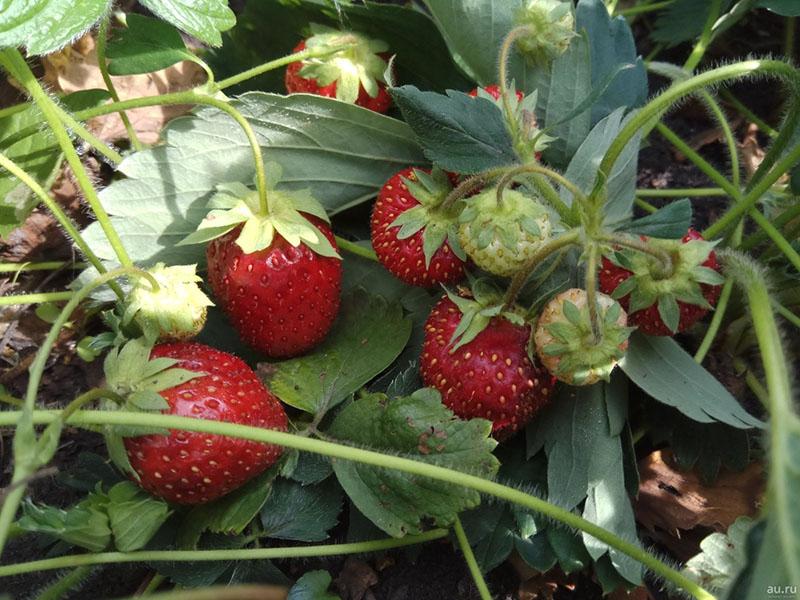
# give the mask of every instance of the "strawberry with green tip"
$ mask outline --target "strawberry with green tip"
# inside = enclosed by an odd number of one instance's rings
[[[641,240],[665,257],[669,258],[669,264],[650,254],[628,249],[617,249],[611,254],[604,256],[599,276],[601,290],[619,300],[622,306],[628,311],[630,323],[647,335],[668,336],[685,331],[712,309],[719,296],[724,278],[718,273],[719,268],[713,248],[717,243],[704,241],[700,234],[692,229],[680,240],[651,239],[641,235]]]
[[[420,363],[421,376],[425,385],[436,389],[441,393],[444,404],[460,418],[484,418],[493,422],[493,436],[499,439],[506,438],[521,429],[550,400],[555,380],[547,371],[533,363],[528,353],[531,328],[525,322],[520,310],[503,311],[500,299],[479,293],[474,300],[451,294],[444,296],[434,307],[425,323],[425,335]]]
[[[277,187],[281,169],[276,165],[269,165],[268,213],[262,213],[258,193],[239,183],[217,185],[218,192],[211,200],[212,209],[196,231],[180,243],[210,242],[207,247],[208,278],[215,297],[244,341],[257,350],[271,357],[289,357],[307,352],[326,336],[336,317],[340,303],[341,279],[341,260],[324,209],[307,190],[284,190]]]
[[[497,197],[497,188],[493,187],[465,200],[465,206],[459,217],[459,240],[465,252],[480,268],[497,275],[512,277],[526,266],[544,242],[550,238],[553,229],[551,213],[540,201],[515,190],[505,189],[500,202]]]
[[[546,304],[538,320],[534,335],[534,342],[538,356],[545,368],[561,381],[570,385],[590,385],[602,380],[608,381],[614,368],[624,355],[628,346],[628,338],[633,328],[627,326],[627,315],[618,302],[603,294],[597,294],[596,298],[600,328],[598,340],[596,339],[590,319],[587,291],[574,288],[558,294]]]
[[[198,285],[201,279],[196,273],[196,265],[183,265],[167,266],[163,263],[158,263],[146,271],[158,282],[158,288],[154,290],[150,278],[137,278],[127,299],[122,319],[122,326],[135,320],[146,337],[152,341],[184,341],[199,334],[206,322],[207,307],[214,305]]]
[[[105,363],[109,386],[125,398],[128,410],[155,410],[165,414],[246,425],[283,431],[287,430],[287,417],[281,404],[263,385],[254,372],[240,358],[199,343],[168,343],[150,348],[135,339],[119,351],[113,350]],[[197,504],[211,501],[239,487],[274,464],[282,453],[282,447],[206,433],[172,430],[160,432],[113,431],[108,437],[110,454],[148,492],[176,504]]]
[[[371,221],[371,239],[373,248],[384,267],[401,280],[410,285],[429,287],[439,284],[453,284],[463,279],[466,257],[457,240],[457,212],[454,208],[444,207],[442,203],[452,189],[450,176],[440,169],[426,170],[407,168],[395,174],[382,186],[372,212]]]
[[[367,37],[357,33],[337,30],[317,24],[311,24],[312,36],[302,41],[294,49],[294,53],[307,49],[344,48],[330,54],[291,63],[286,69],[285,82],[287,93],[307,93],[329,97],[361,106],[380,113],[385,113],[391,105],[391,98],[387,92],[384,74],[388,66],[386,54],[389,48],[385,42]]]

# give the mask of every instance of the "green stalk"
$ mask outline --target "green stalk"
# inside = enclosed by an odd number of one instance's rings
[[[32,430],[32,419],[37,391],[50,353],[62,329],[76,308],[93,290],[118,277],[126,275],[137,275],[147,277],[156,290],[159,283],[148,273],[132,267],[123,267],[103,274],[74,294],[53,323],[47,336],[38,351],[29,369],[29,380],[24,403],[23,411],[17,413],[15,440],[15,461],[11,484],[16,484],[24,480],[39,466],[37,453],[32,451],[27,461],[20,461],[16,453],[16,444],[20,429],[25,431]],[[0,510],[0,555],[4,547],[19,504],[24,494],[26,486],[17,484],[8,494]]]
[[[558,172],[538,164],[533,163],[513,168],[504,174],[497,183],[497,193],[498,203],[500,202],[504,189],[511,183],[513,179],[523,174],[530,173],[543,175],[557,182],[565,188],[572,194],[575,204],[585,205],[587,199],[580,189]],[[575,225],[572,210],[561,199],[556,192],[554,197],[548,194],[548,190],[553,190],[551,185],[540,189],[538,179],[534,179],[537,187],[544,197],[558,213],[564,223],[571,225]]]
[[[616,162],[626,146],[639,130],[647,126],[652,127],[662,112],[666,110],[676,102],[699,89],[719,83],[744,77],[758,71],[773,73],[792,79],[797,79],[797,73],[791,65],[780,61],[767,59],[743,61],[709,70],[673,85],[652,100],[633,116],[623,129],[619,133],[609,147],[598,169],[598,181],[594,194],[598,193],[607,180]]]
[[[636,195],[645,198],[649,197],[660,198],[706,197],[719,196],[724,196],[728,193],[718,187],[710,187],[708,188],[682,188],[660,189],[636,189]]]
[[[70,555],[9,565],[0,566],[0,577],[40,571],[87,565],[167,561],[174,562],[191,562],[306,558],[375,552],[414,545],[444,538],[449,534],[446,529],[436,529],[417,535],[410,535],[403,538],[392,538],[352,543],[269,548],[258,548],[223,550],[204,550],[182,551],[175,550],[124,552],[110,552]]]
[[[0,273],[14,273],[36,271],[50,271],[62,269],[85,269],[88,265],[88,263],[67,261],[46,261],[44,262],[33,262],[11,263],[0,264]]]
[[[663,1],[635,5],[616,12],[617,15],[625,17],[631,17],[659,10],[667,7],[672,4],[675,0],[661,0]]]
[[[31,304],[36,304],[48,302],[56,302],[69,300],[73,297],[74,293],[70,291],[53,292],[37,293],[4,296],[0,296],[0,306],[26,305]]]
[[[36,600],[59,600],[79,585],[91,574],[92,570],[91,566],[82,566],[74,569],[49,586],[38,595]]]
[[[751,191],[747,196],[743,196],[738,188],[732,184],[718,171],[704,159],[685,142],[664,124],[660,123],[655,128],[680,151],[684,154],[710,178],[723,188],[735,201],[734,208],[743,206],[748,202],[754,205],[757,200],[766,190],[766,188],[751,200],[747,200],[755,193]],[[761,228],[784,254],[800,273],[800,255],[775,227],[755,208],[750,208],[747,213]],[[709,227],[703,234],[706,239],[714,239],[718,231],[717,227],[722,220],[729,215],[734,214],[734,210],[730,209],[725,216]],[[800,144],[796,149],[797,155],[800,159]],[[770,178],[766,178],[763,182],[770,182]]]
[[[800,328],[800,317],[792,312],[787,308],[778,302],[774,302],[773,304],[776,311],[783,317],[796,327]]]
[[[119,102],[120,98],[118,94],[108,71],[106,56],[106,49],[110,14],[109,12],[101,21],[97,36],[96,50],[98,65],[103,80],[107,90],[114,102]],[[135,150],[140,152],[145,147],[139,139],[135,129],[124,110],[120,110],[118,114],[124,126],[130,140]]]
[[[159,586],[163,583],[166,578],[162,575],[160,573],[154,572],[153,575],[145,588],[139,596],[146,596],[150,595],[157,590]]]
[[[518,296],[528,279],[542,261],[552,254],[568,246],[578,244],[581,238],[582,230],[575,228],[564,233],[542,244],[537,252],[512,280],[506,293],[504,300],[504,307],[509,308],[515,303]]]
[[[620,538],[611,532],[565,509],[511,487],[486,479],[440,466],[411,459],[289,433],[232,423],[169,415],[138,412],[85,410],[77,412],[68,419],[69,424],[77,426],[101,425],[154,427],[207,433],[277,445],[343,460],[353,461],[382,468],[396,470],[461,486],[520,505],[585,533],[640,562],[656,574],[700,600],[715,600],[714,596],[697,584],[633,543]],[[47,424],[58,418],[59,411],[37,410],[31,416],[33,424]],[[14,425],[23,413],[16,411],[0,411],[0,426]],[[0,575],[8,574],[0,566]],[[168,556],[158,556],[162,560],[169,560]]]
[[[714,117],[719,124],[722,130],[729,156],[732,176],[732,185],[739,190],[741,181],[741,172],[737,144],[732,130],[722,109],[713,97],[704,89],[701,93],[701,98],[711,111]]]
[[[76,113],[77,118],[86,119],[118,111],[150,106],[188,104],[197,104],[211,106],[227,114],[237,122],[244,132],[253,153],[254,164],[261,211],[265,214],[269,213],[266,178],[263,158],[260,145],[249,122],[229,103],[197,90],[188,90],[157,96],[141,97],[99,106]]]
[[[83,124],[78,121],[58,104],[54,102],[53,106],[63,124],[81,138],[87,142],[101,154],[107,158],[115,166],[122,162],[123,157],[105,142],[97,137],[88,130]]]
[[[122,265],[128,267],[132,266],[132,262],[98,197],[89,177],[74,148],[68,134],[61,121],[55,103],[44,90],[22,56],[16,48],[0,50],[0,63],[26,90],[39,108],[53,133],[87,201]]]
[[[372,261],[378,261],[378,257],[372,248],[368,248],[335,235],[336,242],[339,248],[350,253]]]
[[[215,87],[220,90],[222,90],[272,70],[282,67],[291,63],[311,58],[317,58],[326,56],[347,50],[353,45],[348,44],[335,48],[326,47],[322,48],[307,49],[276,59],[272,60],[222,80],[217,83]]]
[[[637,197],[633,200],[635,204],[642,209],[651,214],[657,212],[658,208],[642,199],[642,198]]]
[[[789,475],[783,466],[784,457],[792,455],[792,429],[800,422],[794,410],[789,368],[782,344],[781,337],[772,309],[772,303],[766,281],[760,267],[753,261],[743,256],[729,253],[724,257],[732,275],[738,279],[747,295],[766,380],[769,397],[768,409],[770,413],[769,441],[768,448],[771,468],[768,486],[770,491],[769,506],[777,521],[777,530],[782,550],[778,555],[783,557],[790,581],[800,581],[800,564],[796,558],[795,531],[793,525],[794,499],[790,491]]]
[[[719,17],[721,8],[721,0],[711,0],[708,17],[705,23],[704,28],[690,55],[684,64],[684,69],[690,72],[695,69],[702,59],[712,39],[713,26]]]
[[[711,322],[693,359],[701,365],[711,347],[721,326],[724,315],[730,299],[734,283],[733,279],[729,278],[725,283],[720,294]]]
[[[782,228],[787,224],[800,217],[800,202],[795,197],[795,203],[771,221],[776,228]],[[769,237],[762,229],[750,235],[739,247],[742,250],[750,250],[762,243]],[[790,235],[789,239],[795,237]]]
[[[480,596],[482,600],[492,600],[492,596],[489,590],[471,547],[459,517],[457,516],[453,525],[455,534],[464,558]]]
[[[27,186],[47,208],[80,250],[94,267],[101,273],[106,271],[105,267],[86,242],[76,227],[60,206],[48,194],[28,173],[13,161],[0,152],[0,166]]]

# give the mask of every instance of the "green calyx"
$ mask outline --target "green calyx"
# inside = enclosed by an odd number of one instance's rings
[[[206,374],[175,367],[177,360],[165,357],[150,359],[152,343],[142,338],[137,338],[110,350],[104,361],[104,368],[106,387],[122,398],[122,405],[108,400],[104,402],[103,408],[107,410],[146,411],[160,412],[170,407],[160,392],[174,387]],[[126,426],[105,427],[104,434],[110,457],[120,469],[138,479],[138,476],[130,465],[124,446],[123,437],[153,434],[166,435],[169,431],[159,428],[150,428]]]
[[[505,308],[503,295],[489,280],[470,278],[469,295],[461,295],[446,289],[447,296],[458,308],[463,315],[450,340],[450,353],[454,353],[460,347],[470,342],[487,327],[493,318],[498,317],[504,318],[516,325],[525,325],[525,312],[522,307],[516,306]]]
[[[276,188],[282,173],[280,166],[271,162],[266,166],[269,209],[267,215],[261,212],[258,193],[240,182],[217,184],[217,192],[209,202],[210,211],[197,230],[179,242],[179,245],[204,243],[222,236],[241,225],[242,229],[236,241],[244,253],[249,254],[270,247],[277,233],[293,246],[305,245],[321,256],[341,258],[330,242],[304,214],[329,222],[325,209],[311,194],[309,190],[284,190]]]
[[[165,266],[162,262],[147,270],[158,283],[158,289],[154,290],[150,281],[145,278],[138,278],[128,297],[122,319],[122,325],[126,326],[134,321],[138,324],[146,339],[152,342],[159,340],[185,340],[193,337],[201,331],[206,321],[207,307],[214,305],[198,285],[201,279],[196,273],[196,265]]]
[[[559,0],[528,0],[527,4],[517,12],[515,22],[516,26],[526,26],[531,31],[517,40],[518,50],[532,63],[542,65],[550,62],[566,51],[572,39],[576,34],[574,30],[575,22],[571,1]]]
[[[493,274],[510,277],[524,268],[544,241],[550,238],[552,231],[552,223],[549,211],[540,201],[514,190],[505,190],[499,203],[497,197],[497,188],[490,188],[464,201],[465,206],[459,217],[459,239],[465,251],[479,267]]]
[[[507,90],[511,116],[518,125],[514,132],[514,142],[516,150],[524,158],[523,162],[530,162],[539,153],[544,151],[555,138],[548,135],[539,129],[536,114],[536,110],[538,99],[538,89],[519,100],[513,80]],[[502,96],[496,99],[480,86],[477,90],[478,97],[484,98],[494,103],[500,110],[504,110]]]
[[[403,212],[391,223],[389,227],[399,227],[398,239],[409,238],[421,230],[426,267],[428,268],[433,257],[439,248],[447,241],[454,254],[463,261],[467,259],[458,239],[458,208],[443,206],[443,201],[452,190],[452,186],[446,173],[440,169],[435,167],[430,174],[418,169],[413,169],[411,177],[402,178],[409,192],[420,205]]]
[[[608,381],[615,366],[624,355],[627,348],[629,335],[635,328],[626,326],[627,316],[618,302],[603,294],[597,294],[597,307],[600,326],[600,339],[595,338],[589,314],[587,295],[584,290],[573,289],[559,295],[546,306],[534,335],[534,340],[539,356],[547,368],[560,380],[571,385],[590,385],[602,379]]]
[[[311,30],[314,35],[306,40],[305,45],[307,49],[315,49],[344,47],[341,51],[319,58],[305,59],[299,73],[302,77],[316,79],[319,85],[324,87],[336,83],[336,99],[352,104],[357,101],[360,85],[372,99],[379,93],[379,83],[386,83],[384,75],[389,63],[379,55],[389,50],[388,44],[381,40],[372,39],[353,32],[344,32],[317,24],[311,24]]]
[[[634,273],[614,290],[612,297],[619,299],[631,294],[628,308],[631,313],[645,309],[656,304],[662,321],[673,332],[677,331],[680,319],[679,302],[696,305],[706,309],[712,308],[704,296],[702,285],[720,285],[725,282],[723,276],[713,269],[703,265],[713,250],[717,242],[701,240],[691,240],[685,243],[678,240],[648,239],[646,244],[671,260],[669,265],[653,255],[626,249],[617,250],[608,257],[613,263]]]

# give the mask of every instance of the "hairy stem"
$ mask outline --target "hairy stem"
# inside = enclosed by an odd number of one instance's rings
[[[658,189],[636,189],[636,195],[645,198],[649,197],[660,198],[706,197],[717,196],[724,196],[728,194],[722,188],[716,187],[712,188],[680,188]]]
[[[492,597],[472,549],[459,517],[456,517],[453,526],[458,543],[480,596],[482,600],[492,600]]]
[[[8,263],[0,264],[0,273],[14,273],[36,271],[52,271],[62,269],[85,269],[88,265],[88,263],[67,261],[44,261],[42,262],[30,262]]]
[[[72,298],[74,293],[70,291],[60,291],[58,292],[51,292],[35,293],[14,295],[0,296],[0,306],[10,306],[19,305],[38,304],[48,302],[53,302],[66,301]]]
[[[378,467],[396,470],[462,486],[520,505],[587,534],[638,561],[658,575],[700,600],[714,600],[714,596],[697,584],[635,544],[622,539],[611,532],[563,508],[509,486],[433,464],[411,459],[288,433],[231,423],[171,415],[118,411],[79,411],[68,420],[69,424],[79,426],[96,425],[157,427],[215,434],[293,448],[338,459],[349,460]],[[47,423],[58,417],[58,411],[34,411],[32,417],[34,424]],[[11,425],[19,420],[21,413],[14,411],[0,412],[0,426]],[[4,567],[0,567],[0,574],[5,574]]]
[[[32,572],[88,565],[166,561],[175,562],[194,562],[238,560],[259,560],[316,557],[374,552],[420,544],[444,538],[448,535],[447,529],[435,529],[418,535],[410,535],[403,538],[394,538],[352,543],[270,548],[258,548],[223,550],[200,550],[182,551],[174,550],[158,551],[112,552],[70,555],[47,559],[9,565],[0,566],[0,577]]]
[[[101,75],[107,90],[114,102],[119,102],[120,98],[118,94],[108,71],[106,56],[107,39],[110,17],[110,12],[101,21],[97,36],[96,50],[98,65]],[[118,114],[124,126],[133,147],[137,151],[141,151],[144,147],[137,134],[127,114],[124,110],[120,110]]]
[[[691,72],[695,69],[702,59],[712,38],[712,30],[715,23],[719,17],[721,8],[721,0],[711,0],[709,8],[709,13],[702,32],[691,53],[684,64],[684,69]]]
[[[569,191],[572,195],[575,203],[582,204],[586,203],[586,198],[580,189],[558,172],[538,164],[527,164],[512,169],[505,173],[499,180],[497,184],[497,195],[499,204],[504,189],[517,177],[527,173],[543,175],[557,182]],[[545,189],[538,186],[538,181],[535,181],[538,189],[559,215],[564,223],[574,226],[572,210],[561,199],[557,192],[548,184]],[[549,194],[550,189],[555,193]]]

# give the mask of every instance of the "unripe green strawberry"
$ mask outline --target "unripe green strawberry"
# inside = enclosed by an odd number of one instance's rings
[[[506,189],[498,203],[497,188],[491,188],[465,200],[465,207],[459,218],[459,240],[464,251],[481,268],[493,274],[510,277],[525,267],[544,241],[550,238],[552,227],[550,214],[542,203],[517,191]]]
[[[147,270],[158,283],[158,289],[154,291],[150,279],[138,278],[130,293],[123,317],[123,323],[128,323],[134,320],[149,340],[184,341],[196,336],[202,329],[206,321],[207,307],[214,305],[198,286],[201,278],[196,275],[196,265],[186,265],[166,266],[161,262]]]
[[[627,349],[629,336],[633,328],[627,327],[627,315],[618,302],[610,297],[600,293],[596,295],[600,327],[600,340],[595,340],[590,319],[587,294],[585,290],[574,288],[561,293],[548,302],[540,315],[534,335],[534,343],[541,362],[559,380],[570,385],[590,385],[602,379],[608,380],[612,371]]]
[[[531,62],[535,64],[545,64],[553,60],[566,51],[576,34],[574,30],[575,22],[571,1],[559,0],[528,0],[525,6],[517,12],[515,22],[516,26],[527,26],[531,32],[517,39],[517,46],[520,52]]]

